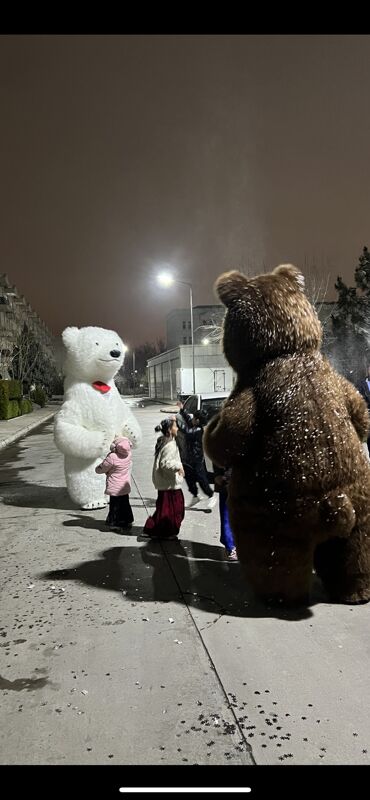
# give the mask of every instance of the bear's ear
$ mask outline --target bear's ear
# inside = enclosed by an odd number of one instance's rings
[[[62,339],[64,344],[67,349],[72,349],[76,344],[78,339],[79,329],[76,327],[67,327],[62,333]]]
[[[273,274],[282,275],[289,278],[295,285],[300,291],[304,292],[305,288],[305,281],[303,275],[298,268],[291,264],[283,264],[278,266],[273,270]]]
[[[239,299],[248,283],[248,280],[245,275],[233,269],[232,271],[226,272],[219,276],[214,285],[214,290],[224,305],[227,307],[237,300]]]

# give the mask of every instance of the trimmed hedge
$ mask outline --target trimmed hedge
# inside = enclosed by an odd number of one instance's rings
[[[2,419],[8,420],[17,417],[21,415],[21,411],[19,401],[15,399],[11,400],[7,400],[5,405],[2,409],[3,414]]]
[[[20,412],[22,415],[25,414],[32,412],[33,408],[32,402],[28,399],[27,398],[23,398],[19,401],[20,407]]]
[[[5,381],[1,380],[0,383],[0,419],[6,419],[5,415],[7,407],[9,400],[8,388]]]
[[[22,386],[21,381],[12,379],[8,381],[9,385],[9,399],[12,400],[17,399],[15,400],[20,400],[22,397],[23,392],[22,391]]]
[[[12,399],[20,400],[22,397],[22,386],[20,381],[11,379],[9,380],[0,380],[0,391],[2,386],[5,393],[7,400],[14,400]]]
[[[0,380],[0,419],[7,420],[11,419],[26,413],[30,413],[33,409],[32,402],[26,398],[22,398],[21,382],[16,380]]]

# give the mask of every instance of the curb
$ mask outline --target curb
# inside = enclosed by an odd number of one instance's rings
[[[43,418],[33,422],[12,435],[5,439],[0,439],[0,450],[4,449],[9,445],[20,439],[31,431],[48,421],[54,417],[57,409],[51,412]]]

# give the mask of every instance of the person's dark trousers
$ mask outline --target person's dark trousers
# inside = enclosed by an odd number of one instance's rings
[[[206,467],[204,461],[194,464],[193,468],[194,472],[195,480],[199,485],[203,492],[210,498],[213,496],[213,491],[210,485],[208,480]]]
[[[189,492],[196,498],[198,494],[198,489],[196,479],[196,474],[192,465],[187,464],[183,464],[185,475],[185,480],[188,487]]]
[[[206,468],[204,462],[196,463],[190,465],[188,464],[184,465],[185,478],[189,491],[194,497],[198,496],[198,484],[204,493],[210,498],[213,496],[213,491],[208,480]]]
[[[133,523],[134,519],[133,514],[129,500],[129,494],[116,496],[110,496],[109,513],[105,523],[111,527],[123,528]]]

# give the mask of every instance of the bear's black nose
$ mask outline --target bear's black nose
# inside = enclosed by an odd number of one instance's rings
[[[113,350],[110,352],[110,356],[113,358],[117,358],[120,357],[121,353],[119,350]]]

